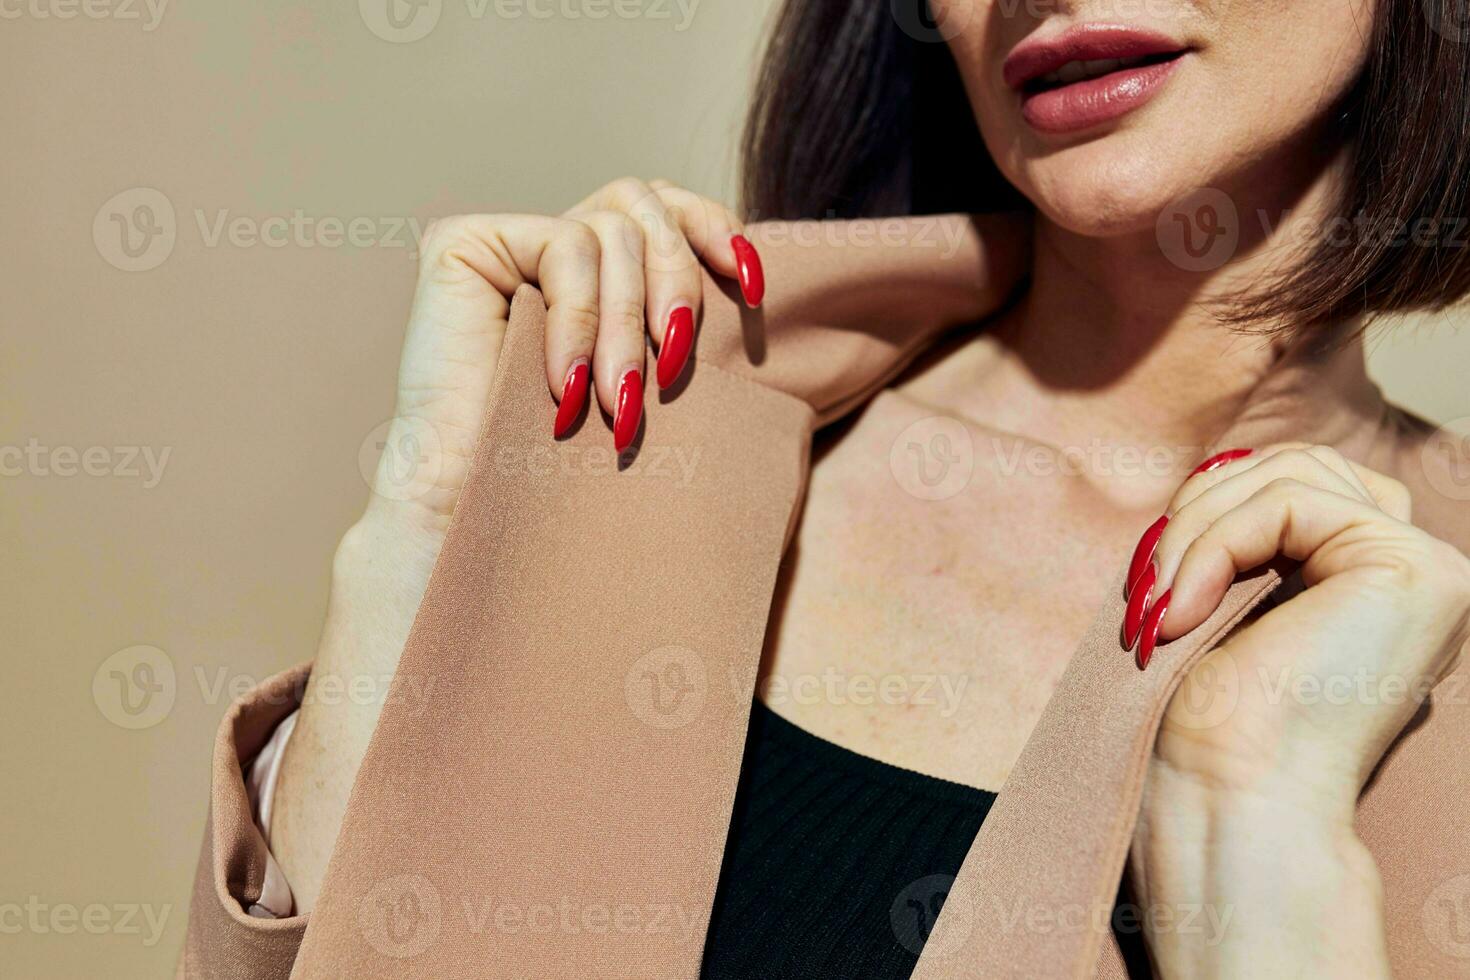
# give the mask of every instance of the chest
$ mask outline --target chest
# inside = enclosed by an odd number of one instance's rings
[[[1142,526],[1138,515],[1112,504],[1098,489],[1099,462],[1077,452],[1040,447],[953,417],[939,416],[895,393],[884,393],[816,460],[796,539],[783,564],[763,666],[761,697],[775,712],[815,734],[882,761],[979,788],[999,790],[1070,657]]]

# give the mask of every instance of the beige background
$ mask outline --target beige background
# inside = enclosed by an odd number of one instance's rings
[[[164,977],[178,951],[204,814],[211,739],[233,689],[311,655],[322,615],[332,548],[365,499],[358,453],[390,410],[393,375],[414,272],[407,221],[467,210],[559,210],[616,175],[666,176],[710,195],[730,197],[734,141],[767,0],[422,0],[401,32],[383,17],[381,1],[168,4],[157,18],[143,0],[29,0],[0,6],[3,271],[0,343],[0,477],[0,623],[7,683],[0,701],[0,977]],[[1427,323],[1376,347],[1374,370],[1396,398],[1442,421],[1470,415],[1470,337]],[[132,217],[143,204],[175,236],[130,259],[112,216]],[[115,673],[163,687],[129,715]],[[279,246],[250,237],[298,213]],[[137,645],[147,646],[152,675],[137,673]],[[164,463],[160,480],[149,475],[143,452]],[[369,243],[339,241],[350,221]]]

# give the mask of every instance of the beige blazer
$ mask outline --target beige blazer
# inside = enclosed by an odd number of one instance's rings
[[[535,288],[519,290],[473,468],[401,661],[394,689],[363,763],[317,906],[308,917],[268,921],[245,914],[262,890],[267,849],[252,819],[241,770],[295,705],[309,666],[275,677],[229,710],[215,743],[211,808],[179,973],[190,978],[696,978],[699,969],[778,567],[800,509],[813,431],[866,401],[943,330],[973,317],[973,282],[1004,279],[964,218],[904,219],[889,224],[765,225],[757,230],[770,285],[765,309],[746,312],[726,286],[706,277],[706,307],[688,382],[672,401],[650,393],[643,440],[623,470],[613,466],[606,425],[595,415],[564,443],[551,440],[543,358],[544,304]],[[1146,673],[1119,646],[1125,552],[1117,554],[1118,586],[1099,610],[971,849],[916,969],[918,979],[1126,976],[1106,914],[1116,896],[1137,813],[1147,755],[1169,698],[1185,671],[1279,585],[1271,570],[1243,577],[1204,626],[1159,649]],[[1393,747],[1360,801],[1359,828],[1382,868],[1393,966],[1401,977],[1470,974],[1470,709],[1462,666]],[[1385,405],[1355,358],[1319,362],[1306,355],[1286,361],[1263,382],[1214,449],[1298,439],[1328,444],[1410,486],[1419,524],[1464,549],[1470,546],[1470,468],[1424,425]],[[615,577],[647,588],[609,588]]]

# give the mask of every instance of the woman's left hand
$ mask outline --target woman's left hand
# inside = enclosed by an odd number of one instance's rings
[[[1134,848],[1135,886],[1146,901],[1214,903],[1217,921],[1230,904],[1236,932],[1207,949],[1184,936],[1148,934],[1156,959],[1192,976],[1228,972],[1269,948],[1282,950],[1282,975],[1374,975],[1386,968],[1376,867],[1351,829],[1356,800],[1372,770],[1435,685],[1455,668],[1470,638],[1470,558],[1410,524],[1410,497],[1403,485],[1320,446],[1272,446],[1192,476],[1177,492],[1149,561],[1147,535],[1131,571],[1125,641],[1145,668],[1156,641],[1182,637],[1208,619],[1238,574],[1281,557],[1299,562],[1303,588],[1231,635],[1197,664],[1176,693],[1157,737]]]

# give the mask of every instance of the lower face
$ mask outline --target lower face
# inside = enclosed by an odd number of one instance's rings
[[[1205,187],[1246,195],[1272,192],[1265,183],[1298,181],[1323,156],[1313,139],[1359,73],[1366,57],[1375,0],[937,0],[929,0],[934,18],[948,38],[986,144],[1002,173],[1053,223],[1086,237],[1124,235],[1148,230],[1168,203]]]

